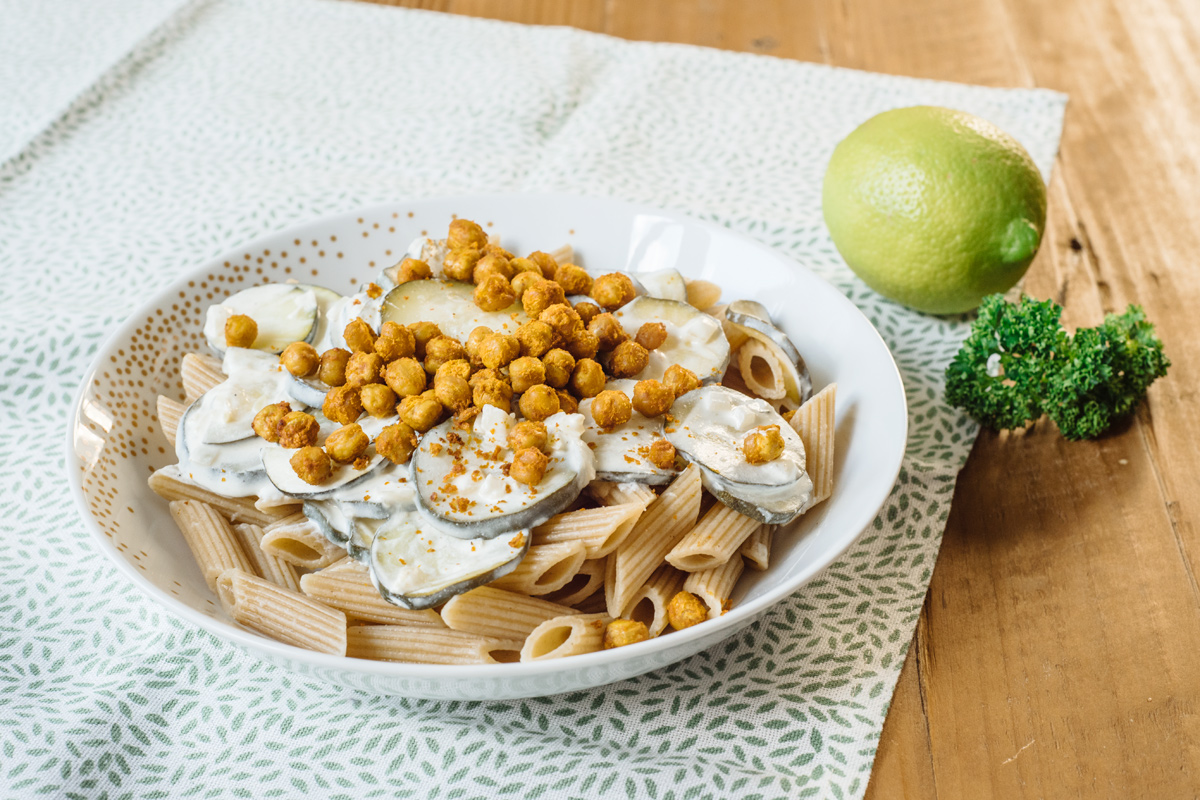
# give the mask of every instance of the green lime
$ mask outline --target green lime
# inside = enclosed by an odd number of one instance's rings
[[[1011,288],[1024,275],[1040,244],[1046,219],[1046,187],[1030,156],[1016,140],[986,120],[952,109],[918,106],[883,112],[862,124],[836,146],[824,178],[823,207],[825,220],[838,250],[855,273],[880,294],[921,311],[937,314],[963,312],[975,308],[984,296]]]

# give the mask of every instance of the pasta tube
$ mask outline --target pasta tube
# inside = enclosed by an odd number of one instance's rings
[[[726,562],[736,553],[743,543],[762,524],[718,502],[707,511],[696,526],[687,532],[684,536],[666,556],[666,561],[683,572],[694,572],[710,569]]]
[[[357,658],[408,663],[441,664],[490,664],[517,661],[522,644],[520,641],[505,641],[490,639],[459,631],[427,626],[377,625],[353,626],[348,629],[346,656]]]
[[[737,581],[744,569],[743,559],[740,555],[736,555],[725,563],[712,569],[689,574],[683,585],[683,590],[691,593],[700,599],[709,608],[709,619],[717,619],[728,607],[730,598]]]
[[[250,573],[254,569],[227,521],[211,506],[199,501],[183,500],[169,502],[170,513],[183,535],[185,541],[192,552],[210,590],[215,590],[217,578],[226,570],[237,569]]]
[[[180,367],[181,377],[188,405],[212,388],[224,381],[226,377],[222,370],[222,362],[216,358],[195,353],[188,353],[183,356]]]
[[[789,422],[803,442],[806,453],[806,468],[813,482],[813,496],[810,507],[830,497],[832,493],[835,445],[835,412],[836,384],[830,384],[803,404],[792,416]]]
[[[257,509],[252,498],[228,498],[209,491],[193,483],[182,476],[177,465],[170,465],[153,473],[148,480],[149,487],[162,498],[169,501],[186,500],[200,501],[215,508],[224,516],[232,522],[246,522],[266,526],[279,519],[280,514]]]
[[[562,588],[577,574],[586,558],[586,548],[582,542],[568,541],[553,544],[531,545],[526,555],[514,570],[490,584],[495,587],[529,595],[545,595]]]
[[[774,525],[762,525],[752,533],[743,543],[739,551],[748,566],[757,571],[764,571],[769,567],[770,552],[774,534],[778,527]]]
[[[265,527],[265,532],[260,545],[263,550],[277,558],[307,569],[318,569],[328,566],[346,555],[345,550],[329,541],[310,520],[301,513],[297,512]]]
[[[617,548],[629,534],[645,506],[640,501],[598,508],[578,510],[557,515],[533,531],[533,541],[535,545],[572,541],[579,541],[585,545],[587,559],[598,559],[606,556]]]
[[[658,636],[664,631],[668,623],[667,607],[671,599],[681,590],[687,574],[665,564],[653,572],[648,581],[632,596],[626,618],[645,624],[651,638]]]
[[[379,623],[415,626],[422,625],[442,628],[446,625],[433,609],[412,610],[399,607],[384,600],[372,583],[368,567],[348,557],[320,570],[305,575],[299,580],[300,589],[305,595],[344,612],[349,618]]]
[[[246,555],[254,567],[254,573],[275,584],[294,591],[300,591],[300,580],[295,568],[292,564],[262,550],[261,541],[264,532],[262,527],[252,524],[237,524],[232,527],[233,532],[241,544]]]
[[[542,623],[533,630],[526,639],[520,653],[520,660],[524,662],[546,660],[593,652],[602,649],[605,626],[611,619],[606,613],[566,616],[553,618]]]
[[[489,586],[483,586],[452,598],[442,608],[441,617],[445,624],[452,629],[494,639],[507,640],[523,640],[539,625],[547,620],[576,613],[572,608]]]
[[[557,591],[545,596],[546,600],[566,606],[575,606],[594,595],[603,585],[606,569],[606,559],[592,559],[584,561],[577,573],[567,584]]]
[[[181,418],[187,406],[173,399],[160,395],[157,399],[157,413],[160,429],[173,448],[175,446],[178,427]]]
[[[345,656],[347,647],[346,618],[342,612],[328,607],[300,594],[239,570],[226,570],[217,579],[217,591],[223,605],[236,622],[285,643],[306,649]]]

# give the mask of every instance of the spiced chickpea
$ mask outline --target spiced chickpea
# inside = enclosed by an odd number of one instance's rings
[[[601,392],[592,400],[591,409],[592,416],[598,426],[606,430],[622,425],[629,421],[632,416],[632,406],[628,396],[623,392],[615,390],[607,390]]]
[[[544,382],[554,388],[561,389],[567,386],[576,362],[575,357],[567,350],[556,348],[546,353],[542,358],[544,374]]]
[[[514,277],[526,272],[535,274],[540,277],[544,277],[540,267],[527,258],[521,258],[513,257],[510,261]]]
[[[666,386],[672,390],[676,398],[699,387],[700,383],[698,377],[691,371],[675,363],[666,369],[662,381]]]
[[[613,620],[606,625],[603,638],[603,649],[611,649],[625,646],[650,639],[647,627],[643,622],[621,618]]]
[[[635,337],[635,342],[647,350],[654,350],[661,346],[667,339],[667,331],[665,325],[660,322],[648,322],[641,325]]]
[[[532,286],[546,280],[536,268],[532,271],[526,271],[515,274],[510,283],[518,297],[523,297],[524,293]]]
[[[478,353],[478,346],[488,335],[492,333],[491,329],[485,326],[478,326],[472,330],[464,344],[464,348],[467,353],[469,361],[473,368],[477,369],[482,367],[482,362],[479,358]]]
[[[447,245],[451,250],[474,249],[483,249],[488,243],[488,239],[481,226],[473,221],[465,219],[454,219],[449,225],[447,237]]]
[[[520,341],[514,336],[495,332],[486,337],[480,344],[478,350],[481,361],[487,368],[496,369],[506,366],[521,354]]]
[[[515,480],[530,486],[536,486],[543,479],[549,459],[547,455],[537,449],[529,447],[515,453],[509,475]]]
[[[447,336],[438,336],[428,341],[425,350],[424,368],[430,375],[434,374],[441,365],[449,361],[467,359],[467,353],[462,344],[455,339]]]
[[[301,448],[290,458],[289,462],[296,475],[310,485],[319,485],[326,481],[332,473],[332,462],[330,458],[321,448],[314,446],[306,446]]]
[[[399,358],[410,357],[415,354],[415,338],[409,329],[394,322],[386,322],[382,325],[379,337],[375,341],[375,351],[385,362],[389,363]]]
[[[445,408],[454,411],[460,411],[472,403],[472,390],[468,383],[467,379],[455,374],[448,374],[435,382],[435,391],[437,399]]]
[[[273,443],[279,441],[279,428],[284,418],[291,410],[290,404],[285,401],[265,406],[257,413],[252,422],[252,428],[256,434],[265,440]]]
[[[513,392],[511,385],[500,377],[488,376],[480,379],[473,384],[473,401],[475,405],[481,408],[486,405],[492,405],[507,413],[511,412],[511,403]]]
[[[432,271],[428,263],[422,260],[406,257],[397,265],[395,282],[399,284],[411,281],[428,279],[432,278]]]
[[[425,360],[427,343],[432,340],[443,335],[439,327],[434,323],[426,321],[411,322],[406,326],[414,338],[414,357],[421,361]]]
[[[560,286],[554,281],[546,280],[530,285],[521,296],[523,307],[530,317],[538,318],[545,309],[556,304],[565,303],[565,294]]]
[[[499,275],[509,281],[516,274],[509,260],[500,254],[488,253],[479,259],[473,272],[473,281],[477,284],[492,275]]]
[[[318,370],[318,378],[328,386],[335,387],[343,385],[346,381],[345,372],[351,353],[343,348],[332,348],[322,353],[321,360]]]
[[[314,445],[319,437],[319,424],[313,415],[299,411],[291,411],[283,416],[278,426],[278,442],[283,448],[294,449]]]
[[[510,261],[515,257],[514,254],[498,244],[494,244],[489,241],[483,248],[485,255],[493,255],[504,258],[506,260]]]
[[[427,431],[438,423],[443,411],[443,406],[438,400],[420,395],[405,398],[401,400],[398,410],[401,420],[415,430],[421,432]]]
[[[594,315],[587,325],[587,330],[597,338],[599,350],[608,352],[629,338],[625,330],[612,314],[605,312]]]
[[[509,307],[515,302],[517,295],[510,283],[503,275],[492,274],[477,282],[473,295],[475,303],[482,310],[491,312],[500,311]]]
[[[468,282],[472,281],[475,267],[482,254],[480,250],[474,249],[453,250],[444,257],[442,271],[447,279]]]
[[[366,449],[370,442],[369,438],[357,423],[351,423],[340,428],[329,435],[325,440],[324,449],[331,459],[340,463],[350,463],[356,460]]]
[[[648,457],[651,463],[658,468],[666,470],[672,469],[675,465],[676,453],[676,449],[670,442],[665,439],[656,439],[651,445],[649,449]]]
[[[383,359],[374,352],[355,352],[351,356],[346,366],[345,373],[346,385],[353,386],[361,386],[378,382],[384,365]]]
[[[778,425],[759,426],[746,436],[743,443],[743,452],[747,461],[752,464],[763,464],[778,459],[783,453],[785,444]]]
[[[510,382],[505,374],[500,369],[494,369],[484,368],[473,373],[468,380],[470,386],[474,388],[477,383],[487,380],[500,380],[507,383]]]
[[[383,295],[383,288],[374,282],[369,282],[366,287],[365,291],[369,298],[373,299],[377,299]]]
[[[614,311],[634,299],[636,292],[631,280],[627,275],[620,273],[610,273],[596,278],[592,287],[591,295],[598,305],[609,311]]]
[[[538,320],[533,320],[522,325],[516,330],[515,335],[519,342],[521,355],[526,356],[540,357],[551,349],[554,343],[554,330],[547,324]]]
[[[468,381],[472,373],[472,369],[468,360],[464,359],[455,359],[443,363],[436,371],[434,377],[434,382],[435,386],[438,381],[450,376],[456,376]]]
[[[601,313],[600,309],[596,304],[585,301],[581,301],[574,304],[573,308],[580,317],[582,322],[586,327],[594,317]]]
[[[652,418],[666,413],[671,407],[675,399],[673,391],[658,380],[644,380],[638,382],[634,388],[632,403],[635,410],[641,415]]]
[[[530,356],[524,356],[516,359],[509,364],[509,373],[514,392],[519,393],[525,392],[532,387],[546,382],[545,368],[541,360]]]
[[[539,320],[546,323],[557,333],[564,338],[583,328],[583,324],[581,319],[571,306],[564,303],[557,303],[543,309],[538,316]]]
[[[581,328],[565,338],[564,347],[575,359],[590,358],[595,358],[599,348],[598,338],[585,329]]]
[[[356,318],[347,324],[343,332],[343,337],[348,347],[351,352],[374,352],[375,332],[371,329],[370,325],[360,318]]]
[[[574,396],[563,390],[556,390],[560,403],[560,412],[571,414],[578,412],[578,401]]]
[[[415,431],[403,421],[383,428],[375,439],[375,448],[377,453],[395,464],[403,464],[408,462],[418,443],[418,438]]]
[[[358,387],[342,386],[330,390],[326,395],[322,407],[322,411],[327,418],[344,425],[354,422],[362,415],[363,407]]]
[[[564,264],[559,266],[553,278],[563,289],[567,295],[585,295],[590,293],[593,285],[593,279],[583,268],[573,264]]]
[[[573,370],[570,382],[570,386],[574,394],[580,398],[594,397],[603,391],[606,381],[603,369],[599,363],[592,359],[578,360]]]
[[[631,378],[640,373],[648,365],[648,352],[645,348],[633,341],[624,341],[611,351],[609,359],[609,370],[614,378]]]
[[[708,608],[700,599],[690,592],[680,591],[669,601],[667,609],[668,620],[672,628],[676,630],[682,630],[705,621],[708,617]]]
[[[507,442],[509,448],[515,452],[528,448],[533,448],[546,453],[549,447],[548,433],[543,421],[523,420],[515,425],[508,433]]]
[[[528,256],[528,260],[537,265],[546,279],[553,279],[558,267],[557,261],[549,254],[542,251],[535,251]]]
[[[414,358],[401,358],[389,364],[384,368],[382,376],[386,384],[397,396],[402,397],[417,395],[424,391],[427,383],[427,375],[422,365]]]
[[[298,341],[290,344],[284,349],[280,357],[280,362],[289,373],[296,377],[301,378],[310,376],[319,368],[321,361],[320,355],[312,345]]]
[[[258,335],[258,327],[256,321],[246,315],[234,314],[227,319],[224,330],[226,347],[235,347],[248,348],[252,347]]]
[[[518,405],[523,416],[527,419],[542,421],[560,411],[560,403],[556,391],[550,387],[543,384],[532,387],[521,395]]]
[[[373,417],[378,418],[386,417],[395,413],[397,398],[393,390],[383,383],[373,383],[360,387],[359,393],[361,402],[365,411]]]

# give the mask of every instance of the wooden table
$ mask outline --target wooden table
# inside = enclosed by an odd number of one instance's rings
[[[996,86],[1053,88],[1071,95],[1061,150],[1051,183],[1047,237],[1027,279],[1027,292],[1065,304],[1067,325],[1098,323],[1104,312],[1140,302],[1159,329],[1175,365],[1131,423],[1099,442],[1066,443],[1048,421],[1020,434],[982,433],[960,478],[932,584],[881,738],[869,798],[1197,797],[1200,793],[1200,412],[1197,402],[1200,302],[1200,3],[1168,0],[564,0],[379,0],[395,4],[530,23],[568,25],[631,39],[690,43],[882,72]]]

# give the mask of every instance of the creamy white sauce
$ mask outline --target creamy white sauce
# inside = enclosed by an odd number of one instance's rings
[[[583,440],[592,451],[596,473],[604,478],[611,479],[630,473],[636,473],[654,476],[668,476],[674,474],[674,470],[666,471],[655,466],[649,459],[649,447],[657,440],[663,438],[663,418],[648,418],[633,410],[629,422],[608,430],[601,429],[595,422],[591,412],[593,397],[579,401],[579,413],[584,419]],[[606,385],[606,390],[623,391],[631,400],[637,380],[613,380]]]
[[[687,302],[686,284],[682,276],[677,270],[670,268],[660,270],[636,273],[634,276],[642,285],[649,297],[668,299],[683,302]]]
[[[676,427],[696,443],[694,450],[701,462],[715,473],[742,482],[776,485],[793,484],[805,475],[805,454],[802,442],[788,424],[763,400],[750,398],[732,390],[713,387],[701,392],[701,397],[693,403],[689,411],[677,420]],[[757,427],[778,425],[785,442],[785,449],[780,458],[761,464],[751,464],[746,460],[742,447],[746,436]]]
[[[225,325],[231,315],[240,314],[251,317],[257,325],[258,333],[253,346],[257,349],[278,352],[294,341],[305,341],[312,335],[318,313],[318,300],[315,292],[309,288],[285,284],[269,284],[244,290],[208,308],[203,331],[207,341],[218,352],[226,350]]]
[[[686,305],[642,296],[614,312],[614,316],[632,339],[644,323],[662,322],[668,335],[663,344],[649,352],[648,365],[637,377],[641,379],[661,380],[667,368],[676,363],[690,370],[703,382],[717,379],[723,374],[728,364],[730,348],[719,321]]]
[[[339,348],[348,349],[344,337],[345,328],[355,319],[363,319],[377,334],[381,326],[381,308],[385,295],[381,293],[378,298],[371,298],[365,290],[352,295],[342,297],[330,304],[322,336],[315,346],[318,352],[322,353],[331,348]]]

